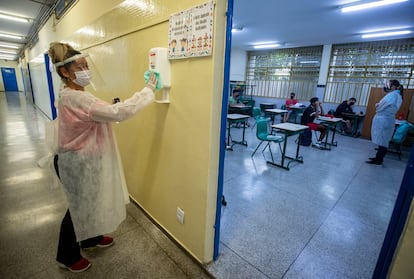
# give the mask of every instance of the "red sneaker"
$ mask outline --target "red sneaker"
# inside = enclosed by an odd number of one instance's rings
[[[113,245],[114,241],[112,237],[107,236],[103,236],[102,240],[95,246],[102,248],[108,247],[112,245]]]
[[[75,273],[79,273],[84,271],[91,267],[91,263],[86,259],[82,257],[82,258],[70,266],[67,266],[59,262],[58,261],[58,265],[62,268],[68,269],[70,271]]]

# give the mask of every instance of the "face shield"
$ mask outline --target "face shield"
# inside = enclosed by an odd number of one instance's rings
[[[90,85],[95,92],[99,89],[104,87],[104,83],[102,78],[97,68],[93,62],[89,54],[85,53],[83,54],[79,54],[71,57],[61,62],[56,63],[54,66],[57,68],[61,66],[65,65],[72,62],[71,69],[74,71],[76,79],[72,81],[83,87]]]
[[[392,91],[391,87],[390,82],[391,81],[387,80],[386,79],[385,84],[384,88],[383,88],[386,93],[390,92]]]

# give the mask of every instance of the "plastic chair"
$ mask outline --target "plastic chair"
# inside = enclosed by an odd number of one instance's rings
[[[258,120],[265,120],[269,121],[270,119],[271,118],[266,118],[262,116],[262,113],[260,108],[258,107],[253,107],[252,114],[253,117],[255,121],[254,125],[252,126],[252,130],[255,127]]]
[[[252,115],[255,119],[256,120],[260,119],[262,117],[261,113],[261,109],[258,107],[253,107]]]
[[[411,124],[407,122],[402,122],[396,129],[392,138],[390,142],[394,145],[396,150],[395,151],[391,150],[389,152],[397,154],[400,160],[401,160],[402,151],[401,150],[401,146],[404,142],[406,139],[408,133],[414,126]]]
[[[282,136],[269,134],[268,129],[268,121],[270,120],[262,119],[258,119],[260,120],[256,121],[257,125],[256,136],[260,141],[260,142],[252,154],[251,157],[253,157],[256,152],[263,142],[267,142],[266,146],[265,147],[262,151],[263,152],[268,146],[271,156],[273,162],[273,156],[272,151],[270,145],[271,142],[278,143],[280,151],[282,152],[282,149],[280,143],[284,141],[284,137]]]

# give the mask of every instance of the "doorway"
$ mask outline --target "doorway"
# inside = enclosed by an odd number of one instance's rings
[[[14,91],[18,91],[18,87],[17,82],[15,70],[14,68],[6,67],[1,67],[1,71],[3,80],[4,88],[6,92]]]

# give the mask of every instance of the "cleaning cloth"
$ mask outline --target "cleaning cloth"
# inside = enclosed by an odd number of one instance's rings
[[[147,85],[151,72],[152,74],[153,72],[157,79],[157,81],[155,89],[157,91],[164,87],[163,86],[160,73],[158,71],[154,70],[149,70],[144,73],[145,84],[146,83]]]

